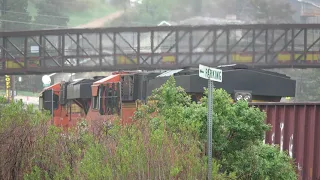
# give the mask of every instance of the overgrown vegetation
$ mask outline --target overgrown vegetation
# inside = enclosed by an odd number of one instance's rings
[[[24,179],[28,180],[45,179],[192,179],[206,179],[207,158],[205,153],[207,104],[205,96],[199,103],[192,102],[190,97],[180,88],[176,86],[173,76],[160,88],[154,91],[147,104],[140,106],[135,115],[133,124],[126,126],[120,126],[118,122],[114,122],[112,127],[102,126],[100,132],[94,135],[89,132],[86,123],[80,122],[77,128],[71,130],[67,133],[58,128],[47,125],[50,118],[47,114],[43,114],[29,106],[25,107],[21,102],[1,106],[0,113],[0,166],[1,170],[0,179]],[[270,128],[264,124],[265,114],[257,109],[248,106],[247,102],[239,102],[235,104],[230,104],[229,96],[224,90],[215,90],[214,95],[215,99],[214,103],[213,144],[214,150],[213,175],[214,179],[296,179],[295,169],[288,155],[277,148],[262,143],[264,132]]]

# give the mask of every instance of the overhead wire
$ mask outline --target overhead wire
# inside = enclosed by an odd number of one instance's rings
[[[51,17],[64,19],[68,19],[70,17],[64,16],[59,16],[51,15],[37,14],[37,16],[42,16]],[[0,10],[0,12],[4,12],[9,13],[18,14],[29,15],[29,13],[20,12],[12,11],[8,11]]]
[[[38,25],[42,26],[57,27],[65,28],[69,26],[64,26],[48,24],[44,24],[31,22],[24,22],[20,21],[6,20],[0,18],[0,21],[5,22],[17,23],[22,24]],[[64,19],[68,19],[70,17],[64,16],[49,15],[43,14],[37,14],[37,16],[56,18]],[[0,12],[12,13],[14,14],[29,15],[29,13],[23,12],[12,11],[4,10],[0,10]],[[55,0],[56,3],[58,1],[60,3],[71,4],[86,3],[87,1],[68,2],[58,0]],[[45,2],[42,3],[48,5],[53,6],[57,6],[57,4],[56,4]]]
[[[66,28],[69,26],[65,26],[57,25],[47,24],[31,22],[27,22],[11,20],[1,19],[0,17],[0,22],[8,22],[12,23],[25,24],[34,25],[43,26],[59,28]],[[43,14],[37,14],[37,16],[39,16],[53,18],[67,19],[70,17],[64,16],[47,15]],[[29,15],[29,13],[23,12],[12,11],[4,10],[0,10],[0,12],[5,12],[5,14],[13,13],[14,14]]]
[[[79,3],[86,3],[86,7],[88,3],[89,3],[91,2],[82,1],[74,2],[70,2],[60,1],[57,3],[62,3],[60,5],[58,4],[47,2],[41,2],[41,4],[53,6],[69,5],[79,5]],[[56,0],[55,2],[57,2]],[[65,6],[64,8],[66,8]]]
[[[64,26],[48,24],[44,24],[31,22],[26,22],[10,20],[5,20],[0,18],[0,21],[5,22],[17,23],[24,24],[36,25],[45,26],[56,27],[60,27],[64,28],[69,26]],[[84,0],[73,2],[68,2],[61,0],[54,0],[54,2],[57,2],[63,4],[67,4],[78,5],[80,3],[91,3],[88,1],[82,1]],[[37,16],[47,17],[54,18],[67,19],[70,17],[64,16],[50,15],[42,14],[38,14],[37,12]],[[29,15],[29,13],[23,12],[12,11],[6,10],[0,10],[0,14],[2,12],[9,13],[25,15]],[[58,7],[60,5],[48,2],[41,2],[41,4],[43,4],[51,6],[56,6]]]
[[[80,1],[72,2],[68,2],[61,0],[62,1],[58,0],[54,0],[55,2],[69,4],[78,5],[80,3],[91,3],[88,1]],[[56,5],[56,4],[48,2],[40,2],[44,4],[49,4]]]
[[[64,26],[56,25],[48,24],[36,23],[28,22],[16,21],[6,20],[0,19],[0,21],[5,22],[19,23],[22,24],[36,25],[45,26],[54,27],[65,28],[69,26]]]

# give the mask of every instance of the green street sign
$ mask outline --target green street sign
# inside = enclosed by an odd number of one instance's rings
[[[199,77],[210,80],[218,82],[222,82],[222,70],[220,69],[213,68],[209,67],[199,64]]]

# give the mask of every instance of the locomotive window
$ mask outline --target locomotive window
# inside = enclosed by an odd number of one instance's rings
[[[105,91],[105,87],[104,86],[100,86],[99,89],[98,105],[98,108],[101,115],[104,115],[105,113],[105,108],[103,103],[105,100],[105,93],[104,95]]]
[[[119,105],[118,97],[119,99],[117,89],[119,90],[119,84],[117,83],[111,83],[104,87],[106,88],[104,91],[105,95],[103,104],[105,109],[104,110],[101,114],[106,114],[110,115],[115,114],[119,114],[119,110],[118,103]]]
[[[98,109],[98,96],[93,96],[92,99],[92,109]]]
[[[42,99],[43,103],[43,109],[51,111],[52,109],[52,103],[53,105],[53,109],[57,109],[58,108],[58,104],[59,96],[55,94],[51,94],[53,93],[52,90],[47,90],[43,92],[42,96],[43,100]]]

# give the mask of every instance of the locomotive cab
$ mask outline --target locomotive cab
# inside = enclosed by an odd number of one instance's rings
[[[61,93],[60,88],[61,90],[61,85],[65,83],[63,82],[61,83],[57,83],[44,89],[40,94],[39,97],[39,109],[41,110],[45,110],[49,111],[52,116],[52,119],[51,124],[61,127],[66,127],[67,125],[68,114],[64,106],[64,104],[61,104],[60,97]]]
[[[50,114],[54,114],[52,112],[58,108],[58,102],[57,102],[59,97],[56,92],[52,89],[46,89],[40,93],[39,100],[39,109],[42,110],[46,110],[50,112]]]
[[[127,72],[123,73],[115,73],[105,78],[95,82],[91,85],[92,91],[92,103],[86,119],[91,127],[94,124],[104,122],[111,123],[118,118],[122,124],[127,124],[132,122],[132,118],[137,108],[136,100],[145,100],[147,95],[146,93],[147,83],[148,79],[155,77],[158,73],[138,73],[132,72],[130,73]]]

